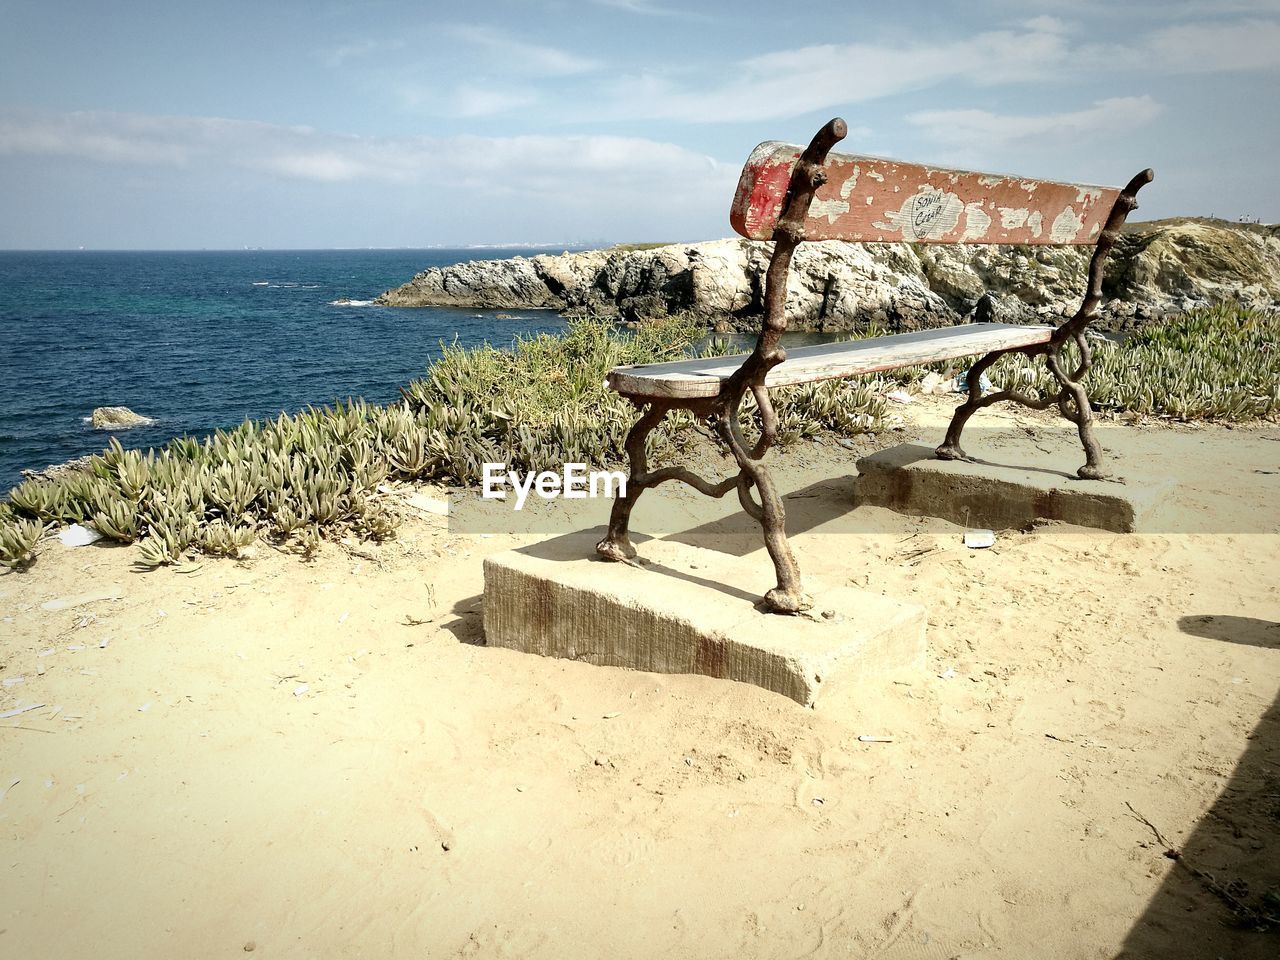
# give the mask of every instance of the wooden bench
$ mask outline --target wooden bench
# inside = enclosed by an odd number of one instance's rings
[[[958,407],[936,456],[946,459],[965,458],[959,441],[966,422],[977,409],[1008,399],[1041,410],[1055,405],[1077,427],[1087,461],[1077,472],[1082,479],[1102,477],[1101,452],[1093,434],[1091,407],[1082,381],[1092,357],[1085,331],[1099,309],[1104,264],[1141,187],[1153,179],[1152,170],[1141,171],[1123,188],[1065,183],[937,168],[879,158],[829,153],[848,131],[843,120],[833,119],[804,147],[770,141],[754,149],[741,175],[731,211],[731,225],[746,238],[775,241],[765,283],[765,315],[758,341],[752,354],[615,368],[607,384],[644,411],[625,441],[631,470],[626,492],[613,505],[608,532],[596,549],[605,558],[629,562],[636,554],[629,538],[630,513],[643,490],[676,479],[716,499],[735,489],[745,511],[760,523],[779,584],[763,598],[768,610],[793,614],[811,607],[785,534],[785,515],[781,498],[762,460],[776,438],[777,418],[768,393],[771,387],[853,376],[945,359],[982,355],[967,371],[968,396]],[[795,247],[804,240],[880,242],[1093,245],[1083,302],[1076,314],[1058,327],[981,323],[784,351],[779,341],[786,328],[785,301],[787,277]],[[644,448],[648,434],[675,408],[688,409],[707,423],[732,454],[740,471],[716,483],[678,465],[650,470]],[[984,396],[980,384],[986,369],[1011,351],[1043,357],[1060,390],[1040,399],[1004,389]],[[762,426],[760,438],[752,445],[742,435],[738,408],[749,390],[758,406]],[[1070,343],[1079,351],[1074,363],[1064,352]]]

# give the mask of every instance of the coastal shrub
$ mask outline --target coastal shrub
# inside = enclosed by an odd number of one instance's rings
[[[21,568],[32,562],[34,549],[46,531],[46,525],[40,521],[9,516],[0,516],[0,564],[13,568]]]
[[[426,417],[446,421],[447,432],[427,440],[420,476],[446,476],[466,484],[480,480],[483,462],[502,462],[522,471],[559,470],[564,462],[611,463],[625,460],[625,438],[638,416],[631,402],[601,387],[608,372],[617,365],[661,362],[684,357],[706,334],[701,319],[684,314],[646,324],[624,336],[611,320],[575,319],[565,334],[546,334],[517,342],[511,350],[447,348],[425,377],[401,390],[409,407]],[[849,433],[880,428],[885,404],[873,381],[828,381],[780,389],[773,394],[779,421],[779,443],[784,445],[828,429]],[[667,456],[704,436],[704,431],[687,411],[672,411],[663,428],[651,435],[650,452],[655,459]],[[749,397],[741,410],[744,429],[758,429],[758,416]],[[703,354],[724,354],[728,348],[714,343],[701,349]]]
[[[1099,340],[1092,342],[1093,363],[1085,381],[1094,408],[1184,421],[1201,420],[1245,421],[1276,416],[1280,411],[1280,313],[1228,304],[1199,309],[1144,328],[1122,342]],[[992,380],[999,386],[1043,394],[1056,393],[1056,383],[1039,360],[1013,354],[993,369]]]
[[[400,403],[382,407],[355,400],[239,426],[204,438],[178,437],[159,450],[125,450],[116,439],[83,470],[23,481],[0,507],[0,564],[26,566],[49,525],[88,521],[112,541],[137,542],[139,562],[150,567],[177,561],[190,550],[237,557],[260,536],[310,557],[324,536],[351,534],[376,540],[393,536],[398,518],[381,484],[388,479],[431,479],[468,485],[479,481],[486,461],[521,470],[559,470],[566,461],[605,466],[623,460],[625,437],[637,417],[632,405],[601,386],[606,374],[615,365],[658,362],[687,355],[705,333],[697,318],[679,315],[625,333],[607,320],[575,320],[564,334],[519,339],[511,349],[447,347],[423,378],[404,386]],[[1186,419],[1248,420],[1280,414],[1280,314],[1227,306],[1195,311],[1148,328],[1121,343],[1098,343],[1087,385],[1096,404],[1105,409]],[[893,371],[892,379],[878,376],[800,385],[775,391],[780,447],[828,431],[845,435],[882,428],[885,415],[883,392],[893,384],[914,381],[936,365]],[[705,442],[706,430],[686,412],[676,411],[650,441],[654,460]],[[1040,363],[1014,354],[992,369],[992,381],[1028,392],[1055,388]],[[740,411],[746,433],[758,429],[758,414],[749,398]],[[727,352],[714,344],[704,351]]]
[[[1119,341],[1091,335],[1092,365],[1084,381],[1093,406],[1096,410],[1188,421],[1217,421],[1236,422],[1272,418],[1280,412],[1280,312],[1224,304],[1197,309],[1154,323]],[[1041,358],[1009,353],[992,367],[987,375],[997,389],[1015,389],[1029,396],[1057,395],[1058,386]],[[908,386],[932,372],[954,377],[966,370],[973,357],[891,370],[890,377]],[[1074,343],[1066,351],[1069,369],[1079,362]]]

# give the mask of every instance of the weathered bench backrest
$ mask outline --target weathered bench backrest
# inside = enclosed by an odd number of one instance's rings
[[[804,226],[805,240],[892,241],[1001,244],[1095,244],[1121,188],[1055,182],[940,168],[880,158],[830,153],[824,166],[828,181],[818,188]],[[742,173],[732,207],[731,224],[738,233],[750,239],[772,240],[801,147],[771,140],[759,145],[751,154]]]

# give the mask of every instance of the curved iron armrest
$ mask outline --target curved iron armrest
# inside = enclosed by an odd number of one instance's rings
[[[828,180],[823,165],[832,147],[847,135],[847,125],[842,118],[833,118],[816,134],[795,165],[782,211],[773,234],[774,248],[766,276],[765,290],[766,302],[761,332],[754,349],[741,366],[723,385],[721,395],[740,395],[747,386],[751,387],[758,403],[763,398],[768,403],[767,391],[763,389],[765,378],[770,370],[787,358],[779,340],[787,325],[785,310],[787,278],[795,249],[805,239],[804,225],[817,189]],[[773,418],[771,406],[765,423]]]
[[[1096,317],[1102,297],[1102,284],[1106,262],[1128,216],[1138,206],[1136,196],[1139,190],[1154,179],[1154,171],[1148,168],[1135,175],[1121,192],[1112,207],[1104,227],[1099,236],[1089,268],[1085,293],[1081,306],[1075,315],[1063,323],[1055,332],[1051,345],[1056,348],[1068,339],[1079,337]]]

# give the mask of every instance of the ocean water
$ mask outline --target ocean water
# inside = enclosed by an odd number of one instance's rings
[[[164,252],[0,252],[0,495],[21,479],[20,469],[41,467],[102,450],[111,434],[91,428],[85,420],[96,406],[123,405],[158,422],[116,434],[126,447],[152,447],[178,435],[203,436],[219,428],[355,396],[380,404],[396,399],[401,385],[423,374],[442,342],[510,344],[516,336],[563,329],[563,321],[552,311],[377,308],[367,302],[428,266],[536,252],[516,249],[429,250]],[[342,297],[358,302],[353,306],[334,305]]]

